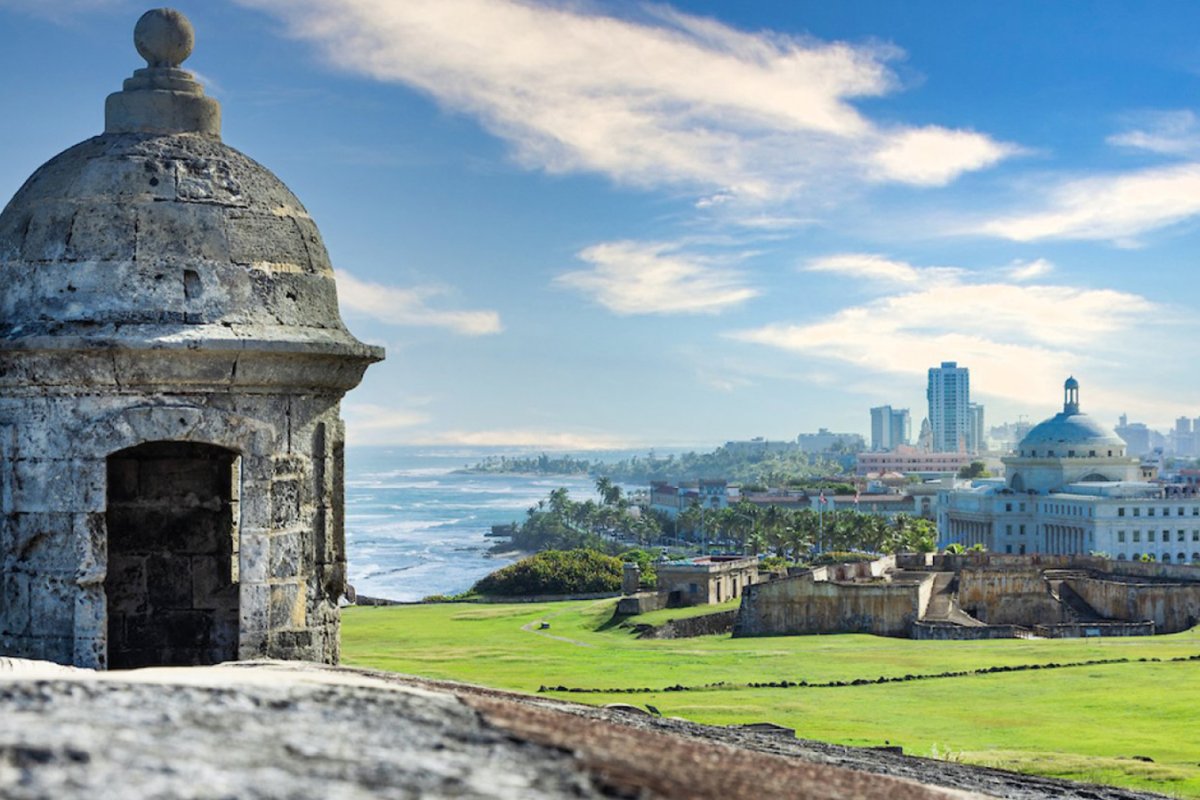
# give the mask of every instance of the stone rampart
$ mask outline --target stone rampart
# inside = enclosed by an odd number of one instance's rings
[[[1069,621],[1065,607],[1050,594],[1042,574],[1043,566],[1034,566],[1001,568],[968,566],[959,573],[958,602],[962,609],[976,618],[991,625],[1027,625],[1034,621],[1050,624]]]
[[[729,634],[732,630],[738,614],[737,609],[670,621],[660,626],[648,626],[640,632],[638,638],[651,639],[673,639],[712,635]]]
[[[893,636],[908,636],[921,611],[923,594],[926,605],[932,576],[920,581],[901,583],[880,582],[862,583],[846,583],[817,580],[810,574],[747,587],[734,628],[734,636],[803,634],[857,632]]]
[[[1114,576],[1110,578],[1070,578],[1065,582],[1095,610],[1106,618],[1133,622],[1152,621],[1156,633],[1172,633],[1190,629],[1200,620],[1200,583],[1172,583],[1157,581],[1142,581]]]

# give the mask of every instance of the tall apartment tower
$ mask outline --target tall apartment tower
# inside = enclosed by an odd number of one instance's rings
[[[970,438],[970,424],[969,369],[958,366],[956,362],[942,362],[941,366],[929,368],[927,389],[928,415],[933,439],[932,446],[933,452],[957,452],[968,449]]]
[[[968,403],[969,423],[967,441],[967,451],[974,454],[987,450],[986,441],[984,406],[976,403]]]
[[[893,449],[899,445],[908,445],[911,437],[911,419],[909,409],[894,409],[889,405],[871,408],[871,450],[876,451],[885,451]]]

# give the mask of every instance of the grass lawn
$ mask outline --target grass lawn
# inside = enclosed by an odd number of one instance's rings
[[[609,622],[615,600],[550,604],[450,604],[347,609],[343,617],[342,643],[344,663],[529,692],[548,685],[596,689],[647,688],[649,693],[548,693],[580,702],[651,704],[667,714],[714,724],[770,721],[796,728],[801,737],[851,744],[900,744],[909,753],[1146,789],[1187,797],[1200,797],[1200,662],[1170,662],[1165,660],[1200,654],[1200,630],[1160,637],[1095,640],[1002,640],[971,642],[931,642],[853,635],[735,639],[722,635],[679,640],[639,640]],[[748,688],[747,683],[845,681],[975,670],[990,667],[1120,659],[1164,659],[841,687]],[[669,610],[635,619],[656,624],[696,612]],[[660,691],[669,686],[703,687],[718,683],[726,685],[689,691]]]

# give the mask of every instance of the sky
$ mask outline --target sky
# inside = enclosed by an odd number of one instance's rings
[[[783,440],[820,427],[867,433],[872,406],[908,407],[919,426],[928,368],[949,360],[971,369],[972,400],[985,405],[988,425],[1045,418],[1060,410],[1065,377],[1080,380],[1083,410],[1111,425],[1121,413],[1164,430],[1179,416],[1200,417],[1196,260],[1200,245],[1200,5],[1193,2],[784,1],[647,3],[538,0],[206,0],[176,4],[196,26],[197,49],[186,64],[223,105],[224,141],[272,169],[296,192],[319,225],[337,271],[342,317],[358,337],[388,350],[342,405],[351,443],[587,448],[712,445],[757,436]],[[0,196],[7,200],[40,163],[103,129],[103,98],[142,64],[131,44],[132,25],[147,6],[122,0],[0,0]]]

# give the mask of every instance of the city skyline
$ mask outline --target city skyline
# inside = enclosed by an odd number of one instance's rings
[[[313,214],[339,271],[340,306],[352,331],[390,352],[344,406],[352,442],[561,448],[715,445],[728,439],[788,439],[817,428],[868,433],[871,407],[911,408],[918,428],[927,368],[951,360],[972,370],[972,400],[986,406],[989,425],[1052,415],[1045,402],[1072,373],[1087,387],[1083,410],[1112,425],[1122,413],[1165,433],[1179,416],[1200,417],[1200,383],[1178,356],[1200,327],[1187,307],[1200,212],[1200,51],[1187,33],[1200,28],[1200,9],[1191,4],[1013,3],[1003,9],[946,2],[905,9],[885,2],[723,4],[702,0],[664,4],[466,0],[239,0],[177,3],[198,29],[192,68],[224,107],[225,140],[282,176]],[[10,114],[0,132],[0,192],[5,202],[38,165],[102,127],[103,99],[141,64],[132,47],[114,48],[147,5],[125,0],[0,0],[0,63],[11,77],[0,89]]]

